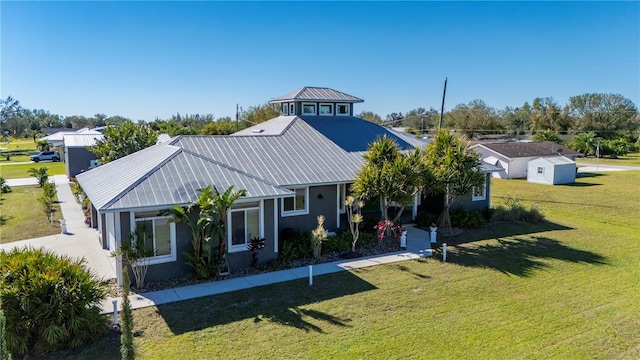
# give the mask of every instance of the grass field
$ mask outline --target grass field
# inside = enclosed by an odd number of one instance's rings
[[[443,239],[450,245],[447,264],[441,262],[439,253],[430,259],[400,263],[317,277],[312,288],[302,280],[134,311],[136,342],[140,359],[200,358],[221,357],[233,359],[506,359],[640,359],[640,221],[640,171],[610,173],[581,178],[572,186],[555,186],[532,184],[524,181],[494,180],[492,200],[496,205],[509,195],[519,197],[527,205],[536,204],[550,222],[543,224],[498,224]],[[112,338],[87,347],[71,358],[118,358],[119,341]]]
[[[28,174],[29,168],[37,168],[44,167],[48,168],[49,176],[58,175],[64,175],[66,172],[65,163],[61,162],[38,162],[40,163],[20,164],[0,164],[0,176],[6,179],[23,178],[27,178],[31,176]]]
[[[633,153],[623,156],[617,159],[602,158],[598,159],[594,157],[584,158],[579,158],[575,160],[578,162],[591,163],[595,164],[597,162],[601,164],[619,165],[632,166],[640,166],[640,153]]]
[[[33,238],[55,234],[61,232],[58,221],[62,216],[59,205],[54,204],[54,226],[50,225],[49,221],[37,200],[42,193],[42,189],[37,186],[14,186],[11,193],[0,194],[0,243],[6,243],[18,240]]]
[[[4,143],[4,141],[0,141],[0,147],[2,150],[13,151],[15,150],[34,151],[37,149],[37,144],[31,139],[21,139],[11,138],[9,144]]]

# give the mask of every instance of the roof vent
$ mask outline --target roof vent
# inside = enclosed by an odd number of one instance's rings
[[[251,132],[256,133],[261,133],[265,130],[263,129],[255,129]]]

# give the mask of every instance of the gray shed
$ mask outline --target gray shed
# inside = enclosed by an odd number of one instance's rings
[[[563,156],[550,156],[537,158],[528,162],[527,175],[527,181],[535,183],[549,184],[553,185],[560,184],[570,184],[575,182],[576,170],[576,163],[572,160]]]

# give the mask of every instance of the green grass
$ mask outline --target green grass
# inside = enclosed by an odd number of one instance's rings
[[[6,160],[6,158],[4,155],[0,156],[0,166],[4,165],[8,165],[13,163],[22,162],[27,162],[31,161],[30,159],[30,155],[20,155],[10,156],[10,160]]]
[[[44,166],[48,168],[48,172],[50,176],[57,175],[64,175],[66,172],[65,163],[61,162],[38,162],[40,163],[22,164],[0,165],[0,176],[6,179],[23,178],[27,178],[31,176],[28,174],[29,168],[39,168]]]
[[[31,138],[27,139],[23,139],[11,138],[11,139],[8,145],[4,141],[0,140],[0,147],[4,152],[4,150],[9,151],[21,150],[28,151],[33,151],[37,150],[37,144]]]
[[[40,237],[55,234],[60,232],[59,222],[58,221],[62,216],[59,205],[54,203],[54,226],[50,225],[49,220],[42,210],[37,198],[41,196],[42,192],[41,188],[37,186],[17,186],[12,188],[12,192],[3,194],[0,194],[0,243],[6,243],[18,240]]]
[[[441,239],[449,244],[447,263],[442,263],[438,251],[432,259],[405,262],[316,277],[313,288],[301,280],[134,311],[136,342],[140,359],[200,358],[221,357],[232,359],[400,359],[640,359],[640,234],[640,171],[611,173],[578,179],[573,186],[540,185],[516,180],[493,180],[492,202],[497,205],[508,195],[519,197],[527,205],[536,204],[550,222],[538,225],[518,224],[499,224]],[[87,347],[71,358],[118,357],[118,342],[109,339]]]
[[[635,166],[640,166],[640,153],[632,153],[625,156],[620,157],[616,159],[603,158],[597,159],[594,157],[584,158],[580,158],[576,159],[577,162],[590,163],[596,164],[596,162],[603,164],[612,165]]]

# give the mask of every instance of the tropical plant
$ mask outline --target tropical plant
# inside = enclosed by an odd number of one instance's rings
[[[537,132],[536,133],[533,138],[536,141],[551,141],[560,144],[564,143],[563,142],[560,138],[558,134],[558,133],[553,130],[549,129],[545,129]]]
[[[149,264],[150,258],[155,255],[155,251],[153,247],[153,231],[146,222],[138,222],[134,231],[129,235],[129,243],[125,243],[120,246],[114,255],[121,255],[126,264],[128,265],[134,275],[137,290],[143,288]]]
[[[217,247],[218,245],[218,255],[216,260],[217,270],[217,274],[220,274],[223,266],[229,267],[226,263],[226,223],[227,215],[233,204],[241,197],[246,196],[247,191],[243,189],[234,192],[234,187],[232,184],[224,193],[220,193],[217,188],[213,185],[212,198],[212,202],[211,204],[215,213],[218,214],[218,222],[214,228],[218,237]]]
[[[455,197],[470,194],[473,188],[481,186],[485,183],[485,176],[480,170],[481,161],[478,154],[468,148],[468,141],[463,137],[450,133],[445,130],[440,130],[424,152],[424,166],[431,171],[429,182],[434,181],[430,187],[423,182],[423,189],[430,192],[440,192],[445,194],[443,207],[438,226],[442,228],[450,228],[450,205]]]
[[[116,126],[106,126],[103,131],[104,138],[88,149],[95,154],[102,164],[105,164],[156,144],[157,140],[157,133],[148,124],[134,124],[128,120]]]
[[[10,187],[6,182],[6,180],[2,177],[0,177],[0,192],[3,193],[7,193],[11,192],[11,188]]]
[[[5,360],[11,360],[11,354],[8,349],[6,343],[5,336],[6,338],[6,321],[4,313],[2,309],[2,299],[0,296],[0,359]]]
[[[55,185],[49,182],[45,182],[42,187],[43,191],[42,195],[38,199],[42,207],[42,210],[48,218],[53,211],[53,205],[56,194]]]
[[[258,255],[259,251],[265,248],[266,239],[257,237],[252,237],[249,242],[248,246],[247,247],[251,254],[250,266],[254,268],[256,268],[258,264]]]
[[[319,259],[321,255],[322,242],[327,239],[326,231],[323,226],[325,219],[324,215],[318,215],[317,220],[318,226],[313,230],[311,234],[311,238],[313,250],[313,255],[315,259]]]
[[[123,301],[121,315],[121,344],[120,351],[122,360],[133,360],[135,357],[135,351],[133,339],[133,316],[129,298],[130,290],[130,281],[128,273],[125,271],[123,275]]]
[[[401,215],[405,207],[410,204],[419,187],[420,175],[423,171],[420,169],[419,150],[415,150],[414,154],[404,155],[391,138],[384,136],[371,143],[367,152],[364,156],[364,164],[356,175],[352,188],[355,194],[361,199],[365,200],[378,198],[382,219],[388,219],[388,210],[392,202],[399,204],[400,208],[393,221],[397,220]]]
[[[42,167],[38,168],[30,168],[27,173],[31,176],[35,177],[37,181],[39,186],[41,187],[47,182],[49,177],[48,170],[46,167]]]
[[[0,296],[7,321],[5,341],[10,352],[21,357],[69,348],[76,348],[85,343],[98,338],[108,330],[107,318],[101,314],[100,302],[106,297],[105,282],[98,279],[88,270],[84,259],[73,259],[67,256],[55,254],[47,250],[22,247],[0,252],[0,272],[3,276]]]
[[[364,206],[364,202],[360,200],[355,197],[350,195],[346,198],[345,202],[345,206],[347,215],[347,220],[349,224],[349,229],[352,236],[351,251],[355,253],[355,247],[358,240],[360,234],[359,225],[363,222],[363,218],[361,214]]]
[[[583,153],[584,156],[592,155],[595,153],[596,145],[597,140],[595,132],[585,132],[581,133],[578,133],[569,143],[570,148],[576,151]]]

